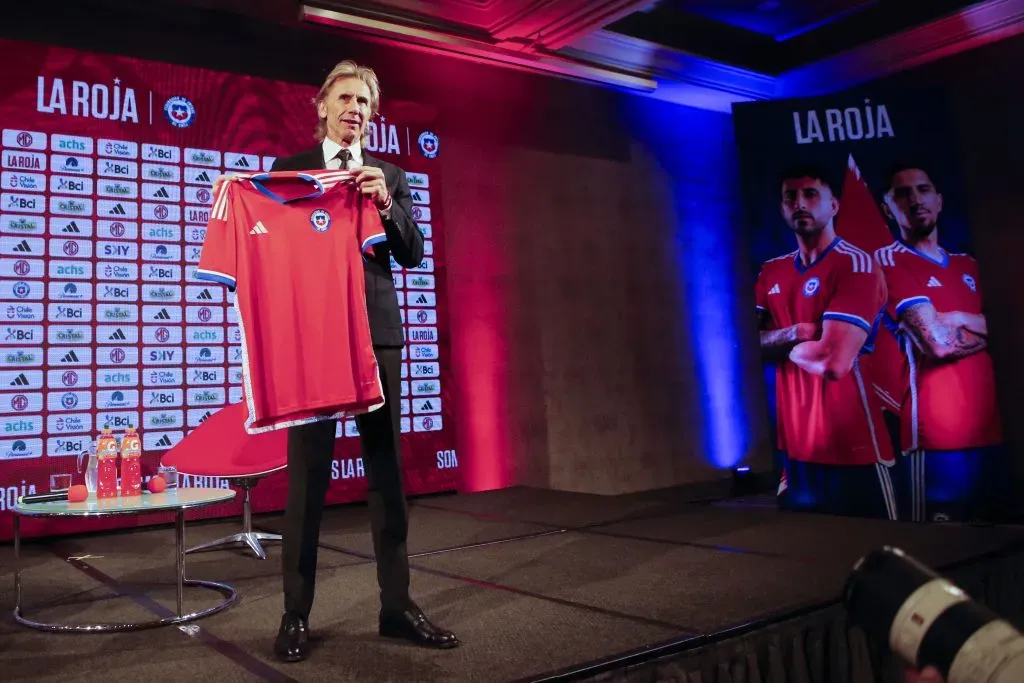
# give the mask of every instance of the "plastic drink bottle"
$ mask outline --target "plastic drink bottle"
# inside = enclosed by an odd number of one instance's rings
[[[117,478],[118,474],[117,469],[118,447],[117,441],[109,427],[102,430],[96,446],[98,461],[97,488],[97,499],[109,498],[118,496]]]
[[[132,496],[141,495],[142,489],[141,462],[141,441],[134,427],[129,425],[121,442],[121,459],[120,464],[121,496]]]

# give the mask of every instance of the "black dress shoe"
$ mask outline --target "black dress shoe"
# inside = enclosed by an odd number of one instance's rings
[[[281,624],[274,645],[275,654],[280,661],[287,662],[297,662],[306,659],[309,653],[309,643],[308,624],[305,618],[289,611],[282,616]]]
[[[385,637],[406,639],[420,645],[434,648],[445,649],[457,647],[460,643],[454,633],[439,628],[432,624],[418,607],[412,606],[402,611],[388,611],[382,610],[380,614],[379,633]]]

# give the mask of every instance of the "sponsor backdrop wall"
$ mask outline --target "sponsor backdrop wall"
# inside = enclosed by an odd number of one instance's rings
[[[1000,483],[1008,478],[992,360],[987,345],[985,278],[973,258],[968,209],[943,91],[913,90],[897,85],[875,86],[821,97],[735,105],[734,118],[754,272],[759,275],[758,306],[765,309],[761,331],[771,332],[798,322],[821,324],[822,317],[856,323],[849,314],[860,306],[869,332],[852,373],[839,379],[809,380],[788,356],[792,342],[775,359],[764,349],[765,377],[780,481],[779,503],[798,509],[931,521],[995,515]],[[833,228],[842,241],[810,265],[798,262],[796,233],[784,219],[783,179],[797,180],[818,174],[839,202]],[[837,270],[881,271],[886,295],[877,302],[867,290],[845,289]],[[798,447],[791,435],[817,433],[800,444],[802,461],[827,462],[828,475],[790,460],[790,451]],[[884,504],[875,507],[842,502],[878,494]],[[923,320],[927,333],[908,333],[911,320]],[[794,468],[802,471],[800,486],[793,487]],[[864,461],[863,477],[848,466]],[[806,304],[812,298],[822,298],[820,308]],[[878,457],[861,458],[868,448]]]
[[[268,170],[274,158],[312,147],[314,87],[174,65],[3,40],[0,53],[11,66],[0,75],[0,128],[3,132],[0,219],[0,395],[0,517],[8,517],[18,495],[49,490],[52,476],[70,472],[80,484],[77,459],[106,424],[120,435],[130,423],[140,429],[144,445],[144,477],[154,475],[160,459],[221,407],[241,400],[240,336],[232,295],[225,288],[194,279],[211,203],[211,184],[221,173]],[[404,465],[410,494],[453,489],[456,481],[446,300],[441,178],[435,161],[440,144],[435,111],[429,106],[390,100],[370,127],[368,152],[405,168],[414,195],[416,218],[427,240],[423,265],[409,272],[393,264],[407,335],[402,387]],[[366,487],[354,420],[339,424],[330,502],[360,500]],[[287,482],[279,472],[254,490],[255,509],[282,510]],[[63,533],[62,525],[29,525],[26,533]],[[226,481],[185,479],[183,486],[228,486]],[[205,513],[214,516],[236,512],[232,503]],[[11,526],[4,521],[0,538],[9,538]]]

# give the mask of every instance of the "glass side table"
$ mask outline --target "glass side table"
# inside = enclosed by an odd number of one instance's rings
[[[233,489],[208,488],[178,488],[155,494],[145,492],[139,497],[99,499],[92,497],[83,502],[53,501],[26,504],[19,501],[13,508],[13,525],[15,564],[15,601],[14,617],[17,622],[34,629],[55,632],[75,632],[104,633],[133,631],[188,622],[209,616],[224,610],[236,601],[237,596],[233,588],[223,583],[185,578],[185,513],[187,509],[203,507],[231,500],[237,495]],[[175,512],[176,542],[177,609],[176,615],[150,621],[133,623],[77,624],[46,623],[27,618],[22,611],[20,544],[20,517],[99,517],[121,515],[139,515]],[[218,591],[225,597],[211,608],[183,615],[183,593],[185,587],[202,587]]]

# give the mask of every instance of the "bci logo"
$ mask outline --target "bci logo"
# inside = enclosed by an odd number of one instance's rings
[[[54,451],[60,453],[75,454],[80,453],[88,449],[90,445],[87,441],[85,437],[79,437],[70,439],[62,438],[56,439]]]
[[[148,402],[148,406],[161,405],[170,405],[178,402],[177,396],[173,393],[151,391]]]
[[[85,192],[85,182],[81,180],[77,180],[66,178],[62,178],[58,181],[57,188],[59,190],[73,192]]]
[[[35,198],[17,197],[13,196],[9,198],[7,209],[34,210],[37,206],[37,199]]]

